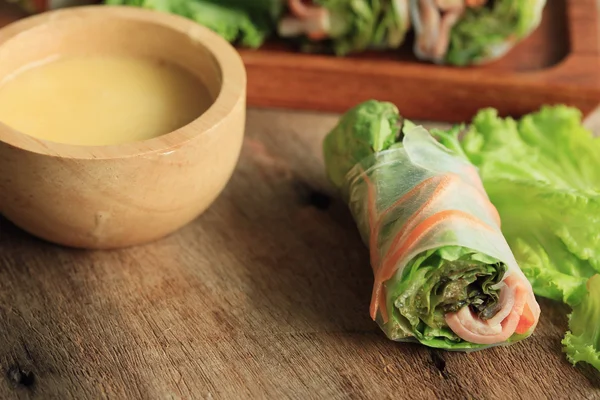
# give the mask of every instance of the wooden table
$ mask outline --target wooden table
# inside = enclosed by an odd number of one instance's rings
[[[387,340],[367,315],[372,282],[367,250],[362,244],[344,204],[333,195],[322,170],[321,140],[337,119],[332,115],[252,109],[248,114],[247,133],[239,166],[223,194],[205,214],[173,236],[145,246],[111,252],[92,252],[62,248],[39,241],[0,219],[0,370],[0,398],[79,399],[262,399],[465,398],[488,399],[600,398],[600,373],[588,366],[571,367],[561,350],[561,339],[566,329],[567,307],[541,299],[542,319],[533,337],[516,345],[467,354],[436,351],[414,344],[397,343]]]

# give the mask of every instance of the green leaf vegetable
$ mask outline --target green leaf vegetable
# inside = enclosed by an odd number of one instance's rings
[[[284,38],[297,38],[300,43],[300,50],[307,52],[331,51],[339,57],[371,49],[380,50],[399,48],[405,41],[407,32],[414,26],[416,31],[415,52],[418,58],[462,66],[486,62],[500,57],[518,42],[529,35],[539,25],[546,0],[499,0],[468,4],[461,0],[438,2],[431,0],[276,0],[104,0],[108,5],[128,5],[177,14],[193,20],[212,29],[230,42],[253,48],[259,48],[271,34],[275,33]]]
[[[455,334],[448,326],[444,318],[446,312],[455,312],[464,306],[469,306],[481,317],[492,316],[498,305],[499,289],[492,287],[500,282],[506,270],[506,265],[496,259],[460,246],[446,246],[430,250],[414,258],[406,268],[404,273],[392,279],[387,286],[389,290],[388,297],[395,307],[389,322],[383,326],[385,332],[391,339],[398,340],[413,336],[421,343],[431,347],[460,350],[484,348],[488,346],[467,342]],[[521,337],[516,334],[509,342]]]
[[[326,9],[330,15],[331,25],[331,29],[327,32],[330,39],[332,40],[335,53],[339,55],[344,55],[354,51],[361,51],[366,49],[369,45],[374,32],[377,26],[376,24],[381,8],[381,0],[352,0],[348,1],[340,0],[319,0],[315,3]]]
[[[425,130],[402,118],[393,104],[371,100],[358,105],[347,112],[324,140],[323,146],[327,175],[348,203],[363,239],[370,249],[377,288],[378,270],[385,270],[385,265],[399,265],[398,272],[384,283],[387,320],[381,311],[376,320],[388,337],[394,340],[416,340],[428,346],[455,350],[478,349],[489,346],[492,342],[483,343],[467,340],[451,329],[446,319],[447,313],[454,313],[467,306],[480,322],[493,317],[503,306],[500,301],[500,283],[509,269],[529,285],[515,264],[510,262],[512,255],[498,228],[493,234],[467,224],[438,225],[436,233],[418,245],[419,251],[408,250],[405,264],[393,255],[402,245],[403,232],[406,226],[423,217],[422,206],[433,202],[450,216],[456,209],[466,209],[492,226],[489,213],[481,210],[480,195],[475,194],[465,199],[460,198],[460,193],[477,190],[464,182],[458,184],[457,191],[439,194],[434,186],[427,185],[439,178],[463,173],[472,167],[437,144]],[[529,336],[535,323],[532,319],[520,333],[510,333],[499,342],[513,342]],[[404,204],[397,203],[414,192],[415,187],[422,187],[424,192]],[[431,220],[436,219],[436,213],[432,211]]]
[[[400,129],[401,118],[395,105],[385,102],[380,102],[371,100],[364,103],[347,111],[330,134],[324,139],[324,154],[327,174],[336,187],[342,188],[345,182],[345,178],[349,171],[363,159],[373,154],[390,148],[400,141]]]
[[[600,160],[600,142],[581,124],[581,114],[578,110],[564,106],[545,106],[538,112],[530,114],[517,121],[511,118],[500,118],[494,109],[484,109],[477,114],[468,128],[459,125],[448,131],[433,131],[440,142],[478,167],[487,193],[500,214],[503,232],[521,268],[531,283],[536,294],[567,303],[576,309],[596,295],[598,284],[593,282],[586,287],[589,279],[600,271]],[[598,320],[585,321],[576,317],[571,319],[576,329],[577,343],[589,339],[590,335],[582,335],[583,325],[593,332],[598,326]],[[463,131],[465,136],[459,142],[459,136]],[[597,347],[597,342],[588,344]],[[574,312],[575,317],[582,312]]]
[[[277,21],[283,11],[283,2],[279,0],[256,0],[251,1],[237,0],[226,0],[222,1],[216,0],[105,0],[106,5],[124,5],[140,7],[179,15],[195,21],[214,31],[230,42],[237,43],[250,48],[259,48],[274,29]]]
[[[320,51],[324,48],[331,47],[336,55],[340,56],[365,50],[369,48],[385,49],[390,48],[398,48],[404,41],[405,36],[410,27],[410,21],[407,0],[316,0],[309,6],[290,7],[290,15],[279,21],[278,30],[279,35],[283,37],[297,37],[306,35],[307,39],[302,47],[303,51]],[[290,3],[300,3],[298,0]]]
[[[568,359],[574,364],[581,361],[587,362],[600,371],[600,275],[596,274],[587,282],[587,292],[581,303],[575,306],[569,317],[569,330],[562,342],[565,347]]]
[[[490,7],[468,8],[463,16],[451,31],[449,48],[445,58],[447,62],[454,65],[464,65],[480,63],[501,56],[517,42],[526,37],[538,26],[541,19],[541,12],[546,0],[500,0],[492,2]]]

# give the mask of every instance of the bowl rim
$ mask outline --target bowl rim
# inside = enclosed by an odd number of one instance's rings
[[[160,25],[183,35],[203,47],[209,52],[221,74],[221,86],[216,98],[207,110],[191,122],[171,132],[147,140],[111,145],[88,146],[59,143],[37,138],[18,131],[0,122],[0,142],[22,150],[53,157],[83,160],[118,159],[153,154],[168,155],[196,137],[209,134],[225,121],[240,104],[245,105],[246,85],[246,71],[240,55],[232,45],[212,30],[183,17],[168,13],[129,6],[97,5],[87,5],[49,11],[18,20],[0,29],[0,48],[6,42],[22,33],[48,23],[67,20],[71,18],[119,18],[136,22],[144,22]]]

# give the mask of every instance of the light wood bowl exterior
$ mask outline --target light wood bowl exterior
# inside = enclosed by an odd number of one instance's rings
[[[98,54],[122,54],[156,57],[176,63],[200,77],[215,100],[213,105],[195,121],[169,134],[145,141],[112,146],[75,146],[40,140],[16,131],[0,122],[0,213],[27,232],[51,242],[72,247],[99,249],[125,247],[155,240],[171,233],[196,218],[216,199],[228,181],[236,165],[242,144],[245,120],[246,78],[243,62],[232,46],[208,29],[180,17],[130,7],[86,6],[50,12],[18,21],[0,30],[0,81],[21,68],[57,55]]]

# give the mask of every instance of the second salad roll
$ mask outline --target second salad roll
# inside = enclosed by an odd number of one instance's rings
[[[526,37],[538,27],[546,0],[410,0],[411,12],[415,33],[414,51],[418,58],[442,64],[464,65],[481,64],[500,58],[517,43]]]
[[[512,343],[530,335],[538,322],[540,311],[530,284],[521,271],[501,231],[498,214],[485,192],[475,167],[442,146],[423,128],[403,120],[392,103],[368,101],[348,111],[323,141],[327,173],[332,183],[339,188],[349,207],[364,242],[368,245],[374,276],[370,313],[390,339],[401,341],[418,341],[428,346],[456,350],[480,349],[494,345]]]

